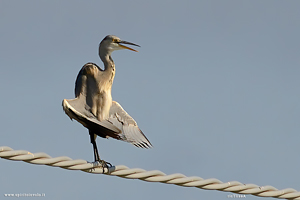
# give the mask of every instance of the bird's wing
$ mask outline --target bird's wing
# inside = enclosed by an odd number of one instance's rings
[[[91,79],[90,77],[87,73],[87,69],[88,70],[93,67],[96,67],[99,71],[103,71],[94,63],[87,63],[82,67],[77,76],[75,84],[75,97],[77,97],[81,94],[83,94],[87,96],[95,92],[95,88],[97,87],[97,84],[92,77]],[[88,86],[90,87],[87,87]]]
[[[151,148],[152,146],[150,142],[139,128],[137,124],[133,118],[124,110],[118,102],[114,101],[113,100],[110,110],[110,114],[108,121],[112,123],[115,126],[123,132],[119,134],[121,141],[122,140],[131,143],[136,146],[138,147],[145,148]]]
[[[102,121],[99,121],[96,117],[90,110],[90,109],[85,102],[85,99],[80,96],[78,97],[70,100],[64,99],[62,103],[63,109],[68,116],[72,119],[74,119],[90,130],[94,133],[101,137],[105,138],[108,136],[116,139],[120,139],[121,130],[119,129],[110,122],[106,120]]]

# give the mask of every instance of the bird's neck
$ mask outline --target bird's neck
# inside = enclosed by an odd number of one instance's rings
[[[110,54],[105,54],[107,55],[100,55],[100,57],[104,64],[104,73],[111,84],[112,84],[115,74],[115,65],[112,59]]]
[[[100,58],[104,64],[104,70],[108,70],[110,68],[114,68],[114,66],[115,66],[113,61],[111,57],[111,54],[110,53],[102,54],[100,51],[99,54]]]

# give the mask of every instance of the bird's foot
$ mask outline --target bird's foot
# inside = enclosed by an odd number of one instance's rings
[[[98,161],[103,169],[105,168],[109,169],[108,168],[112,167],[112,164],[103,160],[100,160]]]
[[[107,170],[107,172],[109,172],[109,168],[113,167],[112,166],[112,164],[103,160],[98,159],[100,160],[93,162],[93,166],[96,167],[102,167],[103,171],[104,174],[105,172],[105,167]]]

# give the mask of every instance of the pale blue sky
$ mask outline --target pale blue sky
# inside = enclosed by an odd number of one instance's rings
[[[123,142],[98,138],[97,141],[102,158],[114,164],[149,170],[160,170],[167,174],[176,173],[205,178],[217,178],[224,182],[235,180],[244,183],[253,183],[261,186],[271,185],[279,189],[290,188],[300,190],[299,168],[300,114],[300,58],[300,24],[299,1],[255,0],[242,1],[237,0],[177,1],[57,1],[0,1],[0,56],[1,78],[0,118],[1,124],[0,145],[35,152],[44,152],[53,157],[66,156],[76,159],[93,160],[93,153],[87,130],[75,121],[71,122],[62,110],[61,99],[74,97],[74,83],[78,72],[85,63],[92,62],[102,65],[97,53],[99,43],[107,34],[113,34],[125,40],[141,45],[139,52],[123,51],[114,52],[112,56],[116,65],[116,75],[112,91],[113,99],[119,102],[129,114],[133,116],[154,147],[150,150],[142,150]],[[6,193],[46,193],[45,199],[144,199],[227,199],[228,193],[190,188],[111,177],[5,160],[0,159],[0,197]],[[262,198],[247,195],[247,199],[260,199]]]

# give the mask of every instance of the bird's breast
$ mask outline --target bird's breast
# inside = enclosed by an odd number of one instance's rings
[[[98,69],[98,73],[94,73],[93,76],[88,76],[87,85],[88,90],[87,95],[86,94],[88,104],[91,108],[92,113],[101,121],[108,119],[109,115],[109,111],[112,104],[112,102],[111,89],[114,77],[114,71],[109,70],[103,71],[99,71]]]
[[[97,96],[97,98],[95,102],[96,106],[96,114],[95,114],[99,121],[100,121],[108,119],[109,115],[110,108],[112,104],[112,100],[111,91],[101,91]]]

